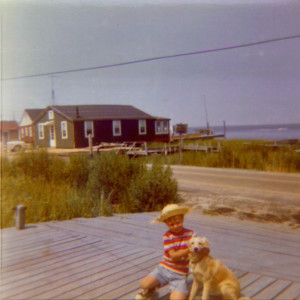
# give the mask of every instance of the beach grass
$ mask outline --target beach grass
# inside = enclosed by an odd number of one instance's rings
[[[300,153],[295,151],[295,150],[300,148],[300,143],[292,145],[279,145],[273,144],[267,141],[259,140],[214,140],[210,141],[203,141],[197,142],[197,146],[212,146],[221,148],[218,152],[207,152],[203,151],[199,152],[190,152],[192,151],[183,152],[181,161],[179,161],[179,154],[174,154],[166,156],[161,156],[162,163],[171,164],[177,164],[181,163],[182,165],[208,167],[225,168],[232,168],[264,171],[271,172],[280,172],[287,173],[291,172],[298,173],[300,172]],[[184,145],[192,145],[196,143],[184,141]],[[146,159],[151,163],[151,157]]]
[[[34,223],[55,220],[66,220],[79,217],[109,216],[113,213],[138,212],[160,210],[164,205],[176,201],[177,193],[177,183],[173,178],[171,168],[165,168],[158,161],[153,164],[152,168],[147,168],[146,164],[139,160],[131,160],[127,157],[113,153],[102,154],[92,159],[83,155],[74,155],[67,161],[59,157],[53,156],[42,150],[36,152],[22,153],[12,160],[2,159],[1,166],[1,217],[1,228],[14,226],[14,207],[21,204],[26,207],[26,223]]]
[[[177,183],[173,177],[170,165],[179,163],[179,156],[176,154],[133,159],[113,153],[102,153],[91,158],[90,156],[80,154],[71,156],[66,160],[54,155],[50,155],[46,150],[21,153],[11,160],[2,157],[1,162],[1,228],[9,227],[14,225],[14,207],[21,204],[27,207],[26,214],[26,223],[33,223],[54,220],[66,220],[79,217],[87,217],[108,216],[114,213],[142,212],[160,210],[165,204],[173,202],[180,202],[177,189]],[[182,152],[182,165],[223,168],[235,168],[273,172],[300,172],[300,154],[294,150],[300,145],[276,147],[263,141],[214,140],[209,142],[205,141],[199,142],[199,145],[209,144],[220,147],[220,151],[214,153],[204,152]],[[148,162],[152,164],[152,168],[147,167]],[[155,143],[154,147],[161,146]]]

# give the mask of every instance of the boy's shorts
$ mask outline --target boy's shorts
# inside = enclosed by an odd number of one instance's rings
[[[189,288],[187,280],[187,276],[183,274],[182,275],[172,271],[160,265],[149,274],[153,276],[159,281],[161,286],[164,286],[168,284],[170,285],[170,290],[180,292],[187,296],[189,295]]]

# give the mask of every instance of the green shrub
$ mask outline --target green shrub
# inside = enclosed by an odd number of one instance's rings
[[[164,169],[163,164],[159,162],[154,163],[151,169],[147,169],[146,164],[140,160],[136,160],[113,153],[104,153],[94,159],[91,166],[90,174],[87,186],[90,195],[96,200],[102,197],[109,199],[114,211],[122,213],[126,212],[149,211],[160,209],[165,203],[169,203],[175,201],[177,193],[177,183],[172,177],[171,169],[168,167]]]
[[[142,164],[137,161],[131,160],[127,157],[113,153],[103,153],[95,157],[92,162],[88,180],[87,187],[91,196],[95,199],[100,199],[102,192],[104,193],[104,197],[110,199],[112,205],[119,205],[122,198],[126,196],[132,180],[139,175],[142,171],[144,167]]]
[[[177,194],[177,184],[176,180],[172,176],[172,172],[170,166],[164,167],[164,165],[158,161],[154,161],[151,167],[139,177],[137,179],[132,185],[131,189],[132,189],[133,196],[138,202],[138,211],[149,211],[160,210],[164,206],[169,203],[176,202]]]

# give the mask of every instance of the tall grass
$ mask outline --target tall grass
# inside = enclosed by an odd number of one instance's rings
[[[177,196],[177,183],[172,177],[171,169],[166,169],[158,162],[151,168],[147,168],[145,163],[140,160],[131,160],[126,157],[112,153],[104,153],[92,159],[86,156],[80,155],[71,156],[69,162],[58,157],[49,155],[45,150],[37,152],[21,153],[18,157],[10,161],[2,159],[1,172],[2,215],[1,228],[13,226],[14,222],[14,207],[20,204],[26,205],[26,223],[33,223],[52,220],[65,220],[77,217],[94,217],[102,215],[109,216],[113,213],[149,211],[160,209],[164,205],[175,201]]]
[[[208,167],[231,168],[258,170],[272,172],[300,172],[300,154],[294,151],[297,147],[300,148],[300,144],[293,147],[273,147],[270,145],[266,145],[266,141],[253,141],[231,140],[225,140],[221,141],[211,141],[212,145],[217,146],[218,142],[222,150],[216,153],[198,152],[182,152],[182,164],[186,165]],[[161,162],[169,164],[179,164],[179,157],[177,153],[166,157],[161,157]],[[198,145],[208,143],[204,141]]]
[[[164,205],[178,200],[177,184],[173,177],[170,167],[163,167],[164,164],[179,164],[178,154],[144,159],[132,159],[112,153],[104,153],[96,156],[92,159],[83,155],[74,155],[67,161],[55,156],[51,156],[45,151],[22,153],[16,158],[9,161],[5,159],[1,159],[1,227],[14,226],[14,213],[13,208],[17,205],[22,204],[26,206],[26,223],[32,223],[53,220],[64,220],[79,217],[93,217],[101,215],[110,215],[114,212],[120,213],[160,210]],[[222,150],[217,153],[195,152],[183,152],[181,164],[208,167],[235,168],[258,170],[273,172],[300,172],[300,155],[292,149],[285,147],[266,147],[263,141],[253,141],[225,140],[220,142]],[[152,163],[152,168],[147,168],[146,163]],[[216,145],[218,141],[211,141]]]

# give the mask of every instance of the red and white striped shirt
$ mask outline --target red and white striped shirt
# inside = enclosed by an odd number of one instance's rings
[[[169,255],[169,251],[172,249],[177,250],[187,249],[188,247],[188,242],[194,234],[193,231],[187,229],[183,229],[181,233],[177,234],[175,234],[169,231],[167,232],[163,235],[164,255],[163,260],[159,264],[175,272],[182,274],[188,274],[189,268],[189,261],[188,256],[184,257],[181,261],[173,261]]]

